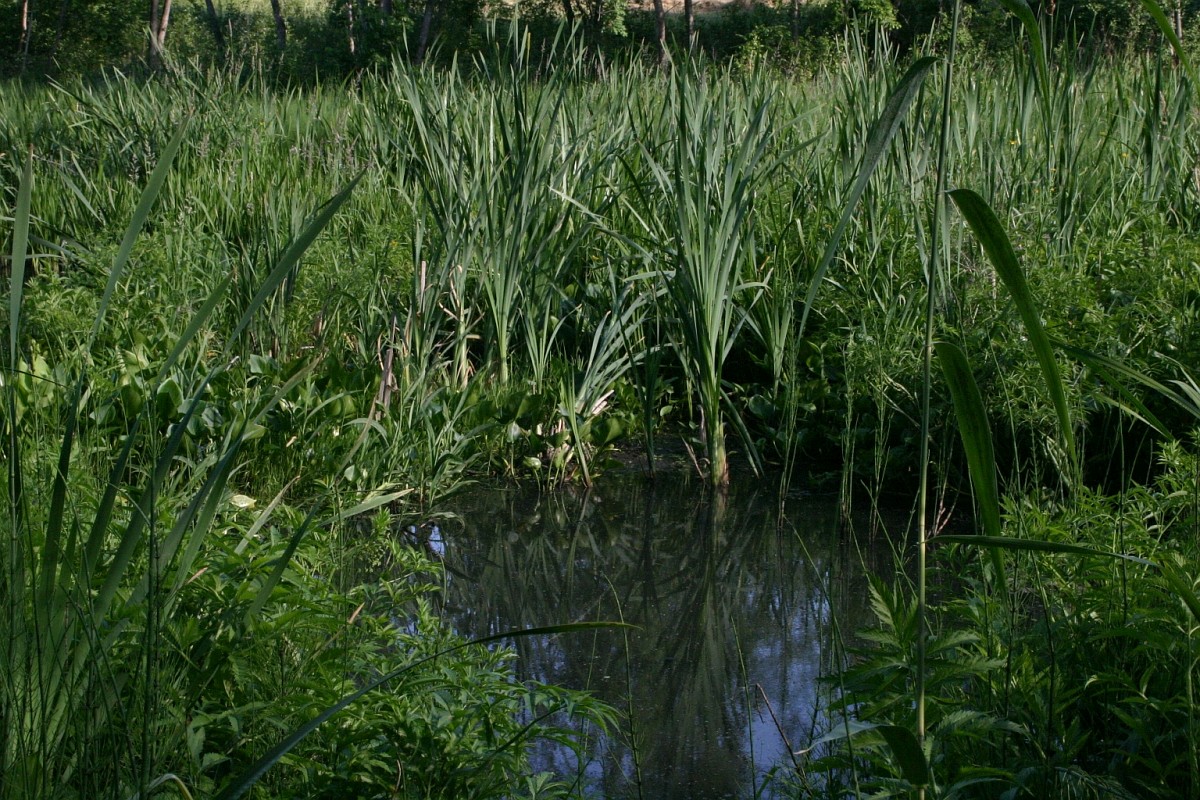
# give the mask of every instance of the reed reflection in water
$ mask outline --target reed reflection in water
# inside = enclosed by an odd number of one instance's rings
[[[868,619],[862,556],[842,528],[832,499],[793,498],[782,503],[772,480],[733,484],[724,498],[705,491],[700,481],[672,474],[652,483],[639,476],[608,477],[590,491],[476,488],[455,501],[456,520],[443,525],[448,582],[446,614],[464,635],[481,636],[518,628],[584,620],[625,620],[638,628],[516,640],[522,677],[588,689],[626,714],[620,730],[594,740],[590,762],[580,765],[568,751],[546,746],[537,753],[538,767],[581,780],[591,793],[609,798],[719,798],[773,795],[770,775],[791,770],[791,758],[757,687],[761,686],[790,742],[799,747],[825,726],[818,700],[824,689],[818,681],[842,656],[832,622],[848,635]]]

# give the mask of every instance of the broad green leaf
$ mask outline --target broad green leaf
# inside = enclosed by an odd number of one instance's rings
[[[960,435],[966,454],[978,511],[986,536],[997,536],[1001,534],[1000,503],[992,439],[983,401],[966,358],[960,348],[948,342],[937,342],[935,351],[951,394]],[[991,557],[998,581],[1004,585],[1003,560],[999,551],[992,548]]]
[[[930,780],[929,768],[920,744],[912,731],[907,728],[896,725],[880,725],[877,729],[889,745],[905,779],[915,786],[924,786],[929,784]]]

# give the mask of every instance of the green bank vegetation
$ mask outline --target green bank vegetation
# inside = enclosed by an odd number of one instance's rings
[[[556,714],[580,714],[602,729],[612,714],[576,692],[513,682],[506,651],[461,642],[429,611],[440,569],[393,535],[436,514],[441,500],[478,475],[590,483],[615,445],[644,451],[649,472],[663,436],[682,441],[718,497],[729,470],[783,469],[792,479],[840,485],[847,504],[926,495],[911,544],[897,534],[898,573],[875,584],[879,627],[833,687],[833,726],[796,765],[795,792],[824,794],[1193,796],[1200,788],[1194,692],[1197,564],[1200,299],[1196,112],[1187,70],[1166,47],[1112,57],[1050,44],[1025,6],[1027,26],[1008,54],[953,73],[948,41],[935,58],[900,57],[882,35],[848,35],[811,79],[683,61],[665,70],[632,60],[597,70],[594,50],[563,44],[550,71],[521,35],[492,39],[470,66],[415,67],[399,60],[355,79],[286,89],[253,70],[170,68],[153,77],[6,85],[0,93],[0,170],[6,193],[4,451],[7,479],[2,633],[8,670],[0,687],[0,772],[4,797],[179,795],[476,796],[570,794],[572,777],[529,775],[525,746],[533,737],[572,738]],[[945,514],[971,500],[983,539],[935,537]],[[913,583],[902,563],[918,548],[922,558]]]

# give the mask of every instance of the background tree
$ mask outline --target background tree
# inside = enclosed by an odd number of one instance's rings
[[[18,46],[21,62],[21,71],[23,72],[26,68],[28,57],[30,33],[29,20],[29,0],[22,0],[20,7],[20,37]]]
[[[209,21],[209,28],[213,36],[214,43],[216,47],[219,60],[224,61],[226,52],[226,45],[224,32],[221,19],[217,12],[212,0],[205,0],[206,19]],[[63,1],[65,6],[66,0]]]
[[[150,63],[153,69],[161,66],[164,45],[172,8],[172,0],[151,0],[150,9],[150,32],[151,36],[150,51]]]
[[[271,8],[275,29],[277,45],[281,52],[286,48],[287,40],[287,31],[279,0],[271,0]]]
[[[666,65],[668,55],[666,41],[666,25],[664,4],[663,0],[654,0],[655,28],[655,36],[659,52],[659,61],[661,65]]]

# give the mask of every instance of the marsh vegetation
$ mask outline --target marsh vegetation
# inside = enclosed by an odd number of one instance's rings
[[[810,78],[699,60],[597,62],[595,50],[566,38],[549,57],[515,27],[463,62],[415,67],[399,59],[343,82],[283,86],[255,69],[172,66],[153,75],[6,84],[0,91],[0,177],[5,191],[6,353],[2,392],[6,489],[0,623],[0,795],[17,798],[170,796],[567,796],[574,776],[531,769],[528,743],[548,738],[587,758],[586,731],[629,732],[639,715],[550,682],[515,681],[507,639],[470,644],[436,612],[445,566],[417,543],[470,481],[515,481],[585,492],[620,456],[652,485],[668,452],[704,485],[712,542],[737,542],[726,487],[733,471],[794,489],[829,491],[860,534],[890,544],[895,561],[870,569],[871,624],[832,643],[819,724],[784,732],[798,751],[778,769],[778,791],[799,795],[1194,797],[1200,789],[1200,731],[1195,694],[1200,530],[1200,386],[1200,185],[1192,65],[1161,12],[1163,46],[1111,55],[1053,43],[1022,3],[1009,52],[954,68],[953,36],[929,39],[930,54],[896,51],[882,33],[849,32]],[[613,620],[607,609],[530,620],[529,642],[590,633],[575,623]],[[513,552],[540,559],[535,536]]]

